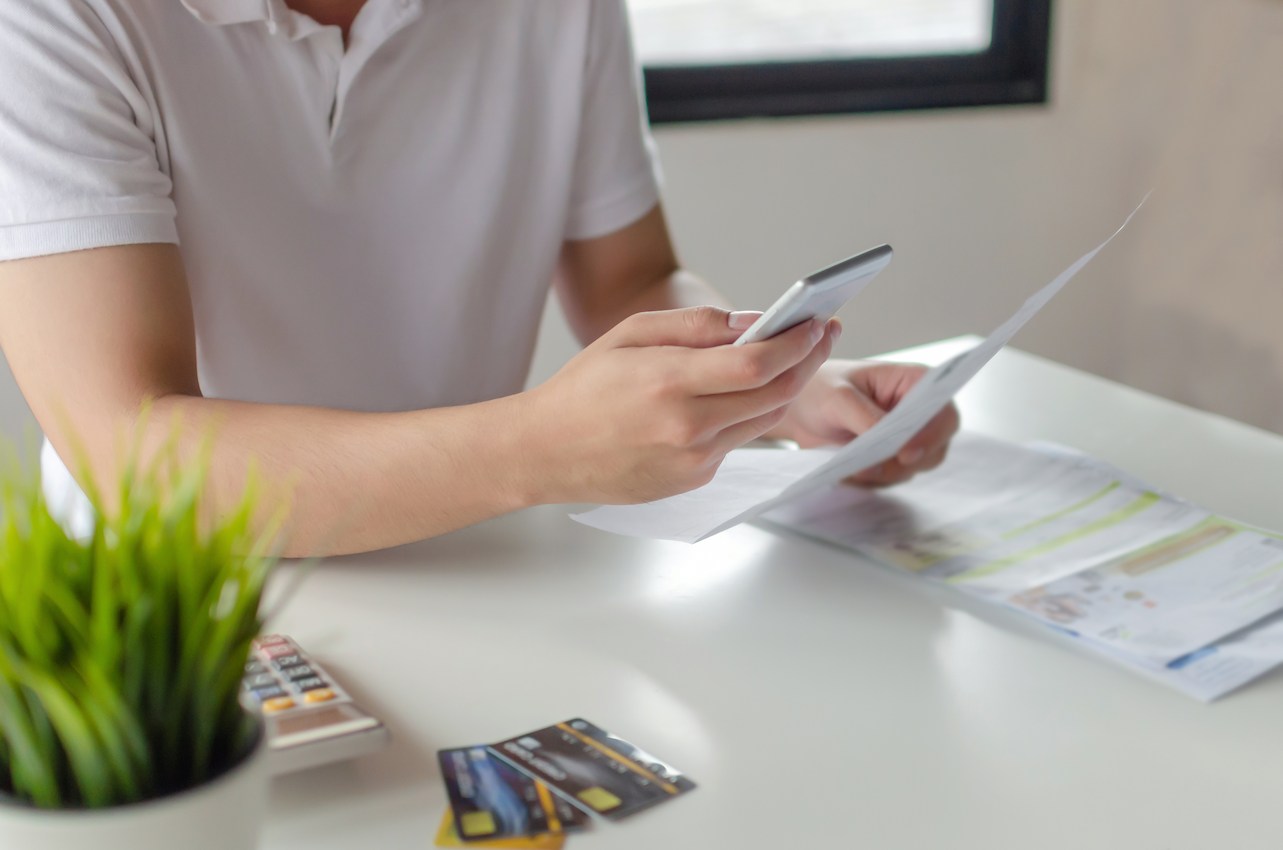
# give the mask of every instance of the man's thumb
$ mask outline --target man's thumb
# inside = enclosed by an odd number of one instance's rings
[[[620,347],[663,346],[667,345],[700,348],[712,347],[733,342],[761,314],[750,312],[730,312],[713,306],[702,306],[682,309],[635,314],[622,321],[611,333],[613,344]]]
[[[855,387],[851,385],[839,394],[838,410],[841,426],[857,436],[866,432],[885,416],[886,412],[875,401]]]

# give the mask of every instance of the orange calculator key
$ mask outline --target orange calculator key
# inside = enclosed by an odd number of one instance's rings
[[[337,695],[334,691],[328,688],[321,688],[305,692],[303,698],[305,703],[316,703],[328,701],[335,699]]]

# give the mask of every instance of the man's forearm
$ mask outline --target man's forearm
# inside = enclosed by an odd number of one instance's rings
[[[591,240],[565,243],[560,260],[556,286],[565,315],[580,342],[586,346],[632,314],[708,305],[728,308],[728,300],[705,281],[683,269],[674,249],[662,207],[658,205],[630,225],[614,233]]]
[[[726,308],[730,307],[729,300],[704,279],[684,269],[679,269],[640,293],[632,306],[631,312],[673,309],[696,306],[710,305]]]
[[[578,321],[571,322],[581,343],[588,344],[627,317],[636,313],[708,305],[730,308],[728,299],[702,278],[686,270],[680,269],[650,282],[624,298],[595,305],[585,305],[579,309]]]
[[[466,406],[397,413],[364,413],[313,407],[256,404],[172,395],[155,402],[144,424],[143,446],[156,450],[173,433],[183,434],[183,450],[194,450],[208,434],[213,444],[209,493],[217,507],[229,507],[239,499],[251,464],[264,484],[263,519],[288,504],[285,552],[291,556],[334,555],[392,546],[450,531],[537,502],[534,483],[523,478],[522,454],[531,448],[524,444],[516,397]]]
[[[363,551],[429,537],[531,504],[577,502],[627,503],[662,498],[708,481],[726,450],[771,428],[797,390],[797,374],[812,374],[828,351],[802,330],[758,347],[727,348],[742,328],[717,308],[665,312],[664,308],[721,300],[705,283],[676,269],[657,208],[647,219],[652,235],[631,252],[627,232],[566,247],[560,285],[573,325],[588,339],[602,336],[545,383],[525,393],[479,404],[400,413],[372,413],[208,399],[200,395],[193,311],[180,256],[173,245],[132,245],[0,263],[0,345],[42,429],[82,483],[86,473],[103,486],[107,512],[132,440],[141,439],[144,463],[174,438],[188,457],[208,446],[212,453],[208,487],[212,509],[226,511],[238,503],[251,467],[264,482],[260,517],[266,521],[290,506],[285,546],[289,555],[319,555]]]

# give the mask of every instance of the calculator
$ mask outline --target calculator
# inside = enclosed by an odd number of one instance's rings
[[[288,636],[272,634],[259,637],[253,643],[243,680],[243,703],[263,714],[269,747],[268,761],[271,774],[278,775],[356,757],[375,751],[385,745],[390,735],[381,721],[361,708],[333,677]]]

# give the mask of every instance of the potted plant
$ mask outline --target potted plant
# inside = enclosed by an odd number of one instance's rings
[[[77,540],[64,531],[42,494],[38,475],[4,474],[0,483],[0,847],[27,850],[145,850],[180,847],[186,850],[247,850],[256,846],[267,781],[260,719],[240,703],[241,681],[250,643],[261,630],[263,588],[274,563],[274,534],[257,524],[255,489],[251,484],[234,508],[215,517],[202,507],[208,452],[191,462],[179,462],[174,442],[147,465],[128,462],[110,501],[87,487],[97,517],[91,537]]]

